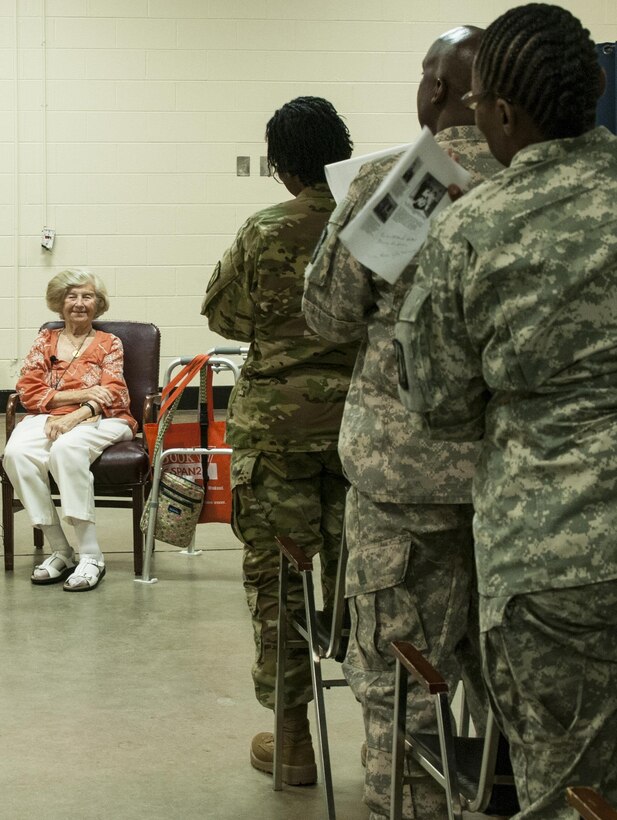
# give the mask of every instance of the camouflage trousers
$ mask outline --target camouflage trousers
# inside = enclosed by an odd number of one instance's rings
[[[376,503],[352,487],[348,493],[346,513],[346,534],[349,550],[346,584],[352,622],[350,643],[344,667],[346,677],[362,707],[368,748],[364,798],[375,820],[389,817],[390,803],[395,663],[389,648],[392,640],[410,640],[446,678],[453,693],[460,678],[460,650],[467,638],[468,629],[476,649],[473,658],[467,657],[483,715],[486,701],[480,675],[477,617],[473,618],[475,627],[468,626],[473,577],[472,508],[468,505],[407,505]],[[404,817],[419,820],[444,820],[447,814],[443,789],[416,766],[411,772],[414,779],[411,797],[405,789]],[[410,684],[407,723],[409,731],[436,731],[436,717],[430,697],[416,684]]]
[[[289,535],[311,556],[320,553],[321,577],[324,605],[331,604],[339,556],[344,514],[346,485],[337,451],[278,453],[236,450],[232,457],[233,509],[233,531],[244,544],[243,563],[244,585],[253,625],[256,651],[252,672],[257,700],[267,708],[274,709],[279,581],[279,551],[274,535]],[[308,651],[303,647],[288,649],[285,678],[285,707],[290,708],[312,700],[312,692]],[[290,572],[288,594],[288,615],[304,610],[302,582],[298,574]]]
[[[515,817],[521,820],[574,820],[579,814],[566,806],[565,790],[568,785],[585,785],[597,788],[612,804],[617,805],[617,580],[583,587],[551,590],[516,596],[509,601],[500,624],[481,636],[485,674],[495,714],[509,742],[521,810]]]

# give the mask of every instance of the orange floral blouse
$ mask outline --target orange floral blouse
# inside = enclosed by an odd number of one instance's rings
[[[126,420],[135,435],[138,426],[136,421],[131,415],[128,389],[123,374],[123,348],[121,340],[115,335],[97,330],[89,345],[84,349],[79,357],[69,362],[56,358],[59,330],[44,329],[40,332],[25,359],[16,388],[23,406],[31,413],[57,415],[66,414],[76,409],[79,405],[65,405],[49,409],[49,403],[55,394],[63,390],[79,390],[99,384],[111,391],[113,396],[112,404],[102,408],[102,416]]]

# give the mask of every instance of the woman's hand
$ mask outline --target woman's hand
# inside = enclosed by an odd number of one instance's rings
[[[452,202],[454,202],[461,197],[464,193],[460,187],[456,184],[452,184],[448,186],[448,194]],[[455,163],[460,164],[460,156],[452,148],[448,148],[447,152],[450,157]]]
[[[458,185],[454,184],[450,184],[448,187],[448,194],[450,198],[453,202],[457,200],[462,197],[464,193]]]
[[[77,391],[84,396],[80,398],[80,402],[91,401],[97,402],[100,407],[111,405],[113,401],[113,396],[110,390],[100,385],[96,385]]]
[[[45,434],[51,441],[55,441],[63,434],[69,431],[79,424],[83,419],[82,414],[77,411],[73,411],[75,412],[62,415],[49,416],[45,425]]]
[[[48,406],[51,409],[68,405],[80,405],[87,401],[95,402],[97,411],[103,407],[113,404],[114,399],[111,390],[100,385],[95,385],[84,389],[61,390],[54,394]]]

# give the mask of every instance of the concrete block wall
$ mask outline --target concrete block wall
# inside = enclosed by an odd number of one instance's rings
[[[359,154],[409,140],[417,134],[415,98],[422,57],[437,34],[462,23],[485,24],[514,3],[497,0],[432,0],[223,0],[0,0],[0,390],[10,389],[40,323],[51,318],[43,300],[46,283],[55,272],[69,266],[89,266],[104,278],[112,299],[108,317],[151,321],[161,326],[165,368],[170,358],[206,349],[220,341],[199,314],[200,301],[214,265],[245,218],[255,210],[288,196],[274,180],[258,176],[265,124],[274,109],[299,93],[327,96],[346,118]],[[563,0],[601,42],[617,40],[617,0]],[[51,254],[39,246],[44,224],[58,231]],[[236,177],[236,156],[250,156],[251,176]]]

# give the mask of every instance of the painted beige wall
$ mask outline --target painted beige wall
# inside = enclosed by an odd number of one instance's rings
[[[415,98],[422,56],[438,34],[463,22],[482,25],[517,3],[473,0],[199,0],[0,0],[0,390],[13,387],[21,358],[31,344],[37,327],[50,317],[42,297],[49,277],[66,266],[89,266],[103,276],[113,299],[108,317],[152,321],[162,329],[164,360],[201,351],[219,342],[199,313],[200,301],[213,266],[245,218],[257,209],[287,196],[275,180],[259,177],[259,157],[264,154],[263,134],[266,121],[277,106],[300,93],[327,96],[346,118],[359,153],[410,140],[416,135]],[[617,40],[617,0],[571,0],[562,3],[582,19],[598,42]],[[41,229],[45,223],[58,231],[53,253],[40,248]],[[236,177],[237,155],[251,156],[251,177]]]

